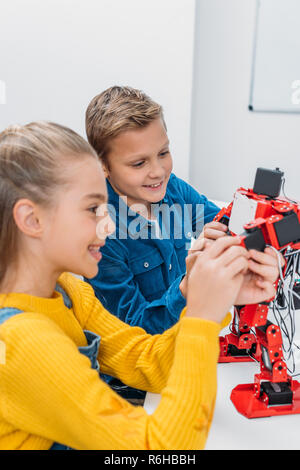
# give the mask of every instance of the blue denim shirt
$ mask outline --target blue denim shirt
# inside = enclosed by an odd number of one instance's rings
[[[132,211],[118,195],[107,180],[109,209],[111,216],[116,224],[116,232],[107,238],[105,246],[101,250],[103,255],[99,267],[98,275],[91,280],[86,279],[93,287],[96,295],[106,309],[128,324],[140,326],[151,334],[161,333],[177,322],[186,302],[179,289],[179,285],[186,270],[185,259],[193,236],[197,237],[202,230],[204,224],[211,221],[219,211],[218,207],[204,196],[200,194],[191,186],[173,174],[170,177],[164,199],[157,204],[152,205],[154,214],[159,222],[159,229],[154,223]],[[170,220],[164,215],[169,210]]]

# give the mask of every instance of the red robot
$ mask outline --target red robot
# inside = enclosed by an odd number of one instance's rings
[[[269,309],[279,300],[276,295],[274,299],[256,305],[234,306],[234,317],[230,327],[231,333],[220,338],[220,353],[219,362],[244,362],[256,360],[260,363],[260,373],[255,375],[254,383],[239,385],[232,390],[231,399],[237,410],[248,418],[255,418],[269,416],[300,413],[300,384],[289,375],[284,356],[281,329],[278,325],[268,320]],[[249,249],[255,249],[263,251],[267,245],[273,247],[285,257],[286,263],[276,284],[278,293],[278,282],[282,288],[287,267],[297,254],[297,261],[299,265],[298,255],[300,248],[300,203],[279,196],[283,180],[283,174],[279,169],[273,170],[258,168],[253,189],[239,188],[235,194],[234,201],[227,207],[220,211],[215,220],[228,225],[228,235],[240,235],[242,239],[242,245]],[[231,225],[231,218],[236,218],[236,213],[240,212],[245,218],[245,211],[239,202],[250,204],[253,220],[242,225],[244,232],[235,232]],[[293,299],[300,298],[295,291]],[[299,266],[294,266],[295,273]]]

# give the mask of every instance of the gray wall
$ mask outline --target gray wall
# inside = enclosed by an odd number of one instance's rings
[[[248,111],[252,62],[252,53],[255,25],[256,0],[196,0],[195,52],[192,115],[190,182],[201,192],[216,200],[231,201],[234,190],[241,186],[252,187],[257,166],[270,168],[279,167],[285,171],[286,182],[285,186],[287,197],[300,199],[300,114],[281,114],[255,113]]]

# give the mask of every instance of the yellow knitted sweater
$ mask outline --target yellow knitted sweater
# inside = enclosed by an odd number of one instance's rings
[[[216,323],[199,319],[182,317],[178,323],[161,335],[148,335],[141,328],[128,326],[106,311],[96,298],[91,287],[71,274],[63,274],[58,281],[71,298],[73,305],[71,310],[65,306],[61,294],[54,292],[53,297],[49,299],[14,293],[0,296],[0,307],[16,307],[24,312],[5,321],[0,327],[0,340],[2,347],[0,370],[0,449],[49,449],[55,441],[77,449],[200,449],[204,447],[213,414],[216,391],[216,367],[219,350],[218,336],[221,327]],[[114,393],[91,366],[88,358],[78,352],[78,347],[87,345],[83,329],[92,331],[100,335],[99,363],[102,372],[115,376],[128,385],[156,393],[161,393],[162,399],[156,411],[150,416],[142,407],[134,407]]]

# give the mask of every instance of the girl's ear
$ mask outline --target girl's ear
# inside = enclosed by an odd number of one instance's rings
[[[13,211],[13,216],[16,224],[20,231],[28,236],[35,238],[39,238],[42,233],[42,225],[39,218],[38,210],[38,206],[30,200],[26,199],[19,199],[15,205]]]

